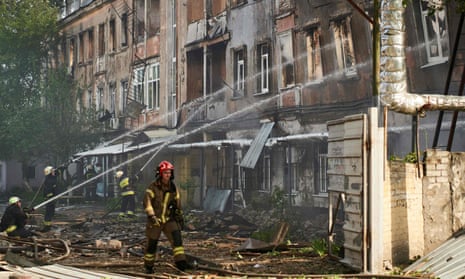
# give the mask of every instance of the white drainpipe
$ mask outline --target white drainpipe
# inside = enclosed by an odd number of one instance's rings
[[[460,96],[440,95],[423,95],[408,93],[407,89],[406,68],[404,48],[404,31],[405,27],[403,15],[404,7],[401,0],[382,0],[381,5],[381,19],[380,23],[381,41],[380,80],[380,94],[382,103],[391,110],[401,113],[424,116],[426,110],[452,110],[454,111],[465,110],[465,97]]]

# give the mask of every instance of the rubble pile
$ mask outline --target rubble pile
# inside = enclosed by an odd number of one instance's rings
[[[288,225],[274,210],[266,212],[249,210],[239,211],[235,213],[209,213],[193,210],[185,213],[186,226],[183,235],[185,249],[189,260],[197,269],[188,272],[191,274],[237,275],[242,276],[253,274],[341,274],[354,272],[333,259],[318,256],[305,242],[311,241],[311,237],[320,236],[325,227],[325,221],[320,220],[317,225],[314,220],[295,220]],[[12,261],[10,253],[22,256],[26,261],[41,265],[53,263],[81,268],[105,270],[122,274],[142,276],[143,266],[142,258],[145,244],[145,216],[141,211],[136,219],[126,220],[118,218],[118,213],[108,213],[104,206],[93,205],[70,206],[58,208],[52,231],[39,234],[36,240],[22,241],[1,236],[0,252],[7,261]],[[170,246],[168,240],[162,237],[160,241],[157,257],[156,274],[187,275],[173,266]],[[279,229],[279,235],[269,242],[251,238],[259,232],[267,232],[270,228]],[[300,221],[300,225],[295,231],[296,225]],[[293,245],[286,244],[290,239]],[[306,240],[299,236],[304,234]],[[304,231],[310,228],[314,231]],[[276,233],[276,229],[270,233]]]

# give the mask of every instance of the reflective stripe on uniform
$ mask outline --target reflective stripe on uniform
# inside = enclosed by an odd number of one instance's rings
[[[118,185],[122,188],[123,188],[129,185],[129,178],[127,177],[123,179],[119,182],[121,183]]]
[[[135,191],[134,191],[130,190],[132,191],[128,191],[122,192],[122,194],[120,195],[125,196],[134,195],[135,193]]]
[[[162,207],[162,213],[161,215],[162,223],[165,223],[169,220],[166,217],[167,208],[168,202],[170,198],[170,194],[168,191],[165,195],[165,196]]]
[[[10,233],[17,229],[17,226],[16,225],[13,225],[9,226],[6,230],[7,233]]]
[[[173,250],[173,256],[176,256],[185,254],[183,246],[177,246],[179,247],[174,247]]]
[[[147,192],[152,200],[155,196],[155,194],[152,190],[148,189],[147,188],[146,192],[146,194]]]
[[[145,261],[153,261],[155,260],[155,256],[154,254],[146,253],[143,258]]]

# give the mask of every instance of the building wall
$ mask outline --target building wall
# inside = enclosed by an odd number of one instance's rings
[[[387,174],[384,186],[384,195],[385,199],[383,211],[384,213],[384,230],[383,234],[384,240],[384,253],[383,257],[385,261],[395,264],[406,263],[411,259],[419,255],[424,255],[424,242],[423,209],[422,182],[418,175],[418,169],[415,164],[408,164],[398,161],[388,161],[386,170]]]

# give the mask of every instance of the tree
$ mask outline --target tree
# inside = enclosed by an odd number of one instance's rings
[[[95,111],[91,108],[77,111],[80,97],[78,88],[67,74],[65,69],[51,67],[53,61],[50,53],[55,53],[54,48],[59,45],[58,20],[58,9],[48,1],[42,0],[6,0],[0,2],[0,129],[0,160],[7,160],[14,159],[26,165],[33,165],[38,161],[55,165],[63,163],[74,153],[80,150],[85,146],[91,146],[100,139],[101,133],[100,129],[101,125],[97,120]]]

